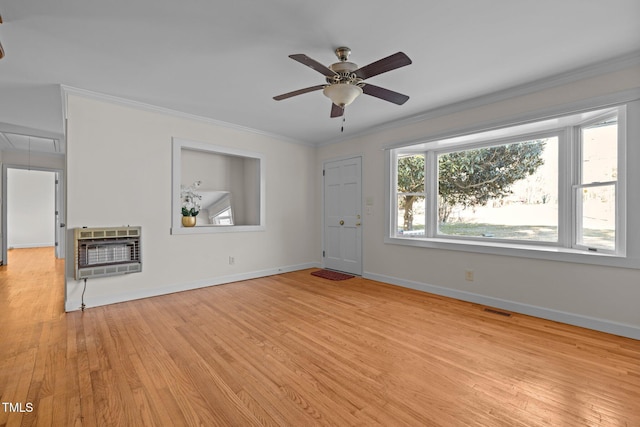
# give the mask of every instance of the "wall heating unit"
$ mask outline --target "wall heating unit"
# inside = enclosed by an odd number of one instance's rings
[[[140,241],[141,237],[141,227],[124,227],[88,228],[76,228],[74,232],[75,254],[75,279],[80,280],[89,278],[111,276],[138,272],[142,270]]]

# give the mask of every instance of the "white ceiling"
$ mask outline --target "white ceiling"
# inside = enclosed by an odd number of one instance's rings
[[[60,84],[197,115],[310,144],[337,140],[383,124],[424,113],[437,108],[640,51],[639,0],[458,0],[436,1],[329,0],[309,2],[290,0],[183,1],[155,0],[113,0],[104,2],[80,0],[2,0],[0,11],[4,22],[0,27],[0,39],[6,55],[0,62],[0,132],[4,125],[36,130],[35,134],[45,137],[63,134]],[[403,107],[364,95],[347,108],[344,134],[340,134],[341,119],[329,119],[330,101],[319,91],[276,102],[272,96],[325,82],[322,75],[288,58],[288,54],[303,53],[326,65],[337,61],[332,50],[344,44],[352,49],[350,60],[362,66],[402,50],[413,60],[413,64],[369,79],[370,83],[412,96]]]
[[[0,151],[31,151],[52,154],[64,154],[64,148],[59,140],[51,138],[45,138],[7,132],[0,132]]]

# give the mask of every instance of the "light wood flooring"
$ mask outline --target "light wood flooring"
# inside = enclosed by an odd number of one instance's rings
[[[303,271],[63,314],[63,261],[53,259],[53,248],[10,250],[9,266],[0,267],[0,401],[15,406],[0,405],[0,426],[183,426],[310,426],[314,425],[363,426],[640,426],[640,341],[615,336],[516,314],[507,317],[484,311],[483,307],[358,278],[335,282],[317,278]],[[17,403],[26,412],[15,412]]]

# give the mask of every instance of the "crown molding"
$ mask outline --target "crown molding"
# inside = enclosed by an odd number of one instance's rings
[[[586,79],[596,77],[640,65],[640,50],[631,53],[595,63],[562,73],[488,94],[434,108],[412,116],[397,120],[383,123],[379,125],[348,136],[336,138],[318,144],[318,146],[330,145],[345,142],[345,141],[380,132],[390,130],[439,117],[448,115],[514,98],[523,96]]]
[[[133,108],[144,111],[163,114],[178,118],[201,122],[207,124],[276,139],[285,142],[313,147],[315,144],[309,142],[297,140],[281,135],[267,132],[248,127],[206,117],[179,111],[142,102],[88,90],[60,84],[62,95],[64,121],[66,121],[68,108],[67,99],[68,95],[73,95]]]

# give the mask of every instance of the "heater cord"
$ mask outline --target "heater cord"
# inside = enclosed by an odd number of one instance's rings
[[[81,299],[81,309],[83,312],[85,308],[84,297],[86,289],[87,282],[87,278],[85,278],[84,281],[84,286]]]

